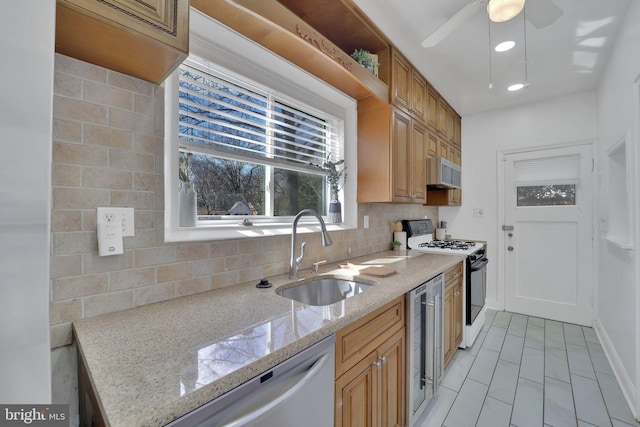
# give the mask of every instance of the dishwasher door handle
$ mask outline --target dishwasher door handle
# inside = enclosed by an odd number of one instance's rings
[[[335,356],[331,353],[327,353],[315,362],[313,366],[304,375],[299,381],[285,392],[266,404],[257,409],[242,416],[228,423],[223,424],[219,427],[239,427],[244,426],[283,403],[295,396],[295,394],[315,378],[322,368],[327,362],[329,358]]]

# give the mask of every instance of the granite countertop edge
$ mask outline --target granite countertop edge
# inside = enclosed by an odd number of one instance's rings
[[[346,300],[342,306],[343,315],[334,320],[327,321],[302,336],[291,338],[273,351],[179,397],[171,390],[165,393],[157,392],[175,386],[176,376],[169,373],[185,369],[173,357],[184,348],[198,347],[201,342],[208,343],[248,331],[258,325],[308,306],[280,297],[274,292],[280,287],[288,285],[293,281],[286,275],[270,277],[273,288],[255,289],[255,281],[143,306],[74,322],[74,332],[79,352],[85,364],[89,378],[104,416],[110,426],[163,426],[175,420],[280,363],[384,305],[463,260],[463,256],[426,254],[415,251],[386,251],[349,260],[353,265],[350,269],[340,268],[344,261],[321,266],[319,275],[358,277],[358,270],[370,266],[382,266],[395,269],[396,273],[388,277],[359,276],[375,284],[372,288],[361,294]],[[239,321],[237,306],[259,300],[259,307],[246,313]],[[308,279],[311,271],[302,270],[297,281]],[[203,326],[199,322],[200,318],[206,319]],[[165,379],[163,367],[169,374]]]

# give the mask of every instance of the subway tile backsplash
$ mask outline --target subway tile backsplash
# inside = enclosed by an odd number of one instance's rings
[[[71,324],[76,320],[197,293],[288,272],[290,236],[284,236],[199,243],[163,243],[163,120],[164,108],[162,87],[61,55],[56,54],[54,96],[51,238],[51,269],[50,316],[52,349],[72,343]],[[404,218],[437,217],[437,208],[410,205],[360,204],[358,218],[370,215],[370,227],[330,233],[335,245],[327,248],[321,247],[319,233],[307,237],[307,255],[302,268],[309,268],[312,262],[325,259],[331,262],[389,249],[392,229],[389,222]],[[135,207],[135,236],[124,238],[124,255],[100,258],[97,253],[96,210],[98,206]]]

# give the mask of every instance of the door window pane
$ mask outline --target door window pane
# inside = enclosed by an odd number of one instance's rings
[[[575,184],[567,184],[563,185],[541,185],[517,186],[517,206],[521,207],[532,206],[551,206],[576,205],[575,201],[576,191]]]

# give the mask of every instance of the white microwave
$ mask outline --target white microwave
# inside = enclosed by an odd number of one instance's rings
[[[427,186],[432,188],[445,189],[457,189],[461,188],[461,167],[442,157],[427,158]]]

